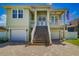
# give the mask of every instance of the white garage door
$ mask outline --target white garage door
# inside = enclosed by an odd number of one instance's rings
[[[59,32],[52,32],[51,35],[52,39],[59,39]]]
[[[59,31],[55,32],[52,32],[51,35],[52,39],[58,39],[63,38],[63,33],[62,29],[59,33]]]
[[[16,42],[25,42],[27,39],[27,32],[24,30],[12,30],[11,33],[11,41]]]

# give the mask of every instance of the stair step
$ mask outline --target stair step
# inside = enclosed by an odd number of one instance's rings
[[[32,40],[35,42],[46,42],[46,40]]]
[[[37,26],[34,34],[33,44],[39,45],[42,44],[49,44],[49,39],[48,30],[47,26]]]
[[[39,46],[43,45],[50,46],[52,44],[46,43],[31,43],[33,44],[29,43],[29,45],[36,45],[34,46],[38,45],[36,46],[40,45]]]
[[[33,43],[33,45],[49,45],[49,42],[48,44],[46,43]]]
[[[34,41],[34,43],[47,43],[44,41]]]

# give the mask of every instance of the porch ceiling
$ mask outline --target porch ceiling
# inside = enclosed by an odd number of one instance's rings
[[[50,6],[32,6],[32,8],[40,9],[38,8],[42,9],[46,9],[44,8],[50,9]]]
[[[60,11],[59,11],[52,11],[51,14],[56,15],[60,15],[64,13]]]
[[[46,15],[47,13],[47,11],[37,11],[37,15]]]
[[[61,10],[58,9],[56,10],[50,10],[50,13],[53,15],[61,15],[65,13],[66,9],[59,9]]]

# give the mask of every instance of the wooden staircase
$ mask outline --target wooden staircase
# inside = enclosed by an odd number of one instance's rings
[[[36,29],[34,35],[33,44],[36,45],[49,45],[49,40],[48,27],[46,26],[36,26]]]

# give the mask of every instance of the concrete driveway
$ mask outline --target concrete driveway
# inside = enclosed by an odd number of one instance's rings
[[[36,46],[32,45],[34,46],[30,45],[26,47],[24,46],[26,45],[8,45],[6,44],[0,45],[0,55],[1,55],[5,56],[3,55],[7,56],[5,55],[12,56],[79,56],[79,47],[71,44],[65,43],[65,45],[59,44],[55,45],[57,44],[53,44],[50,46]]]

